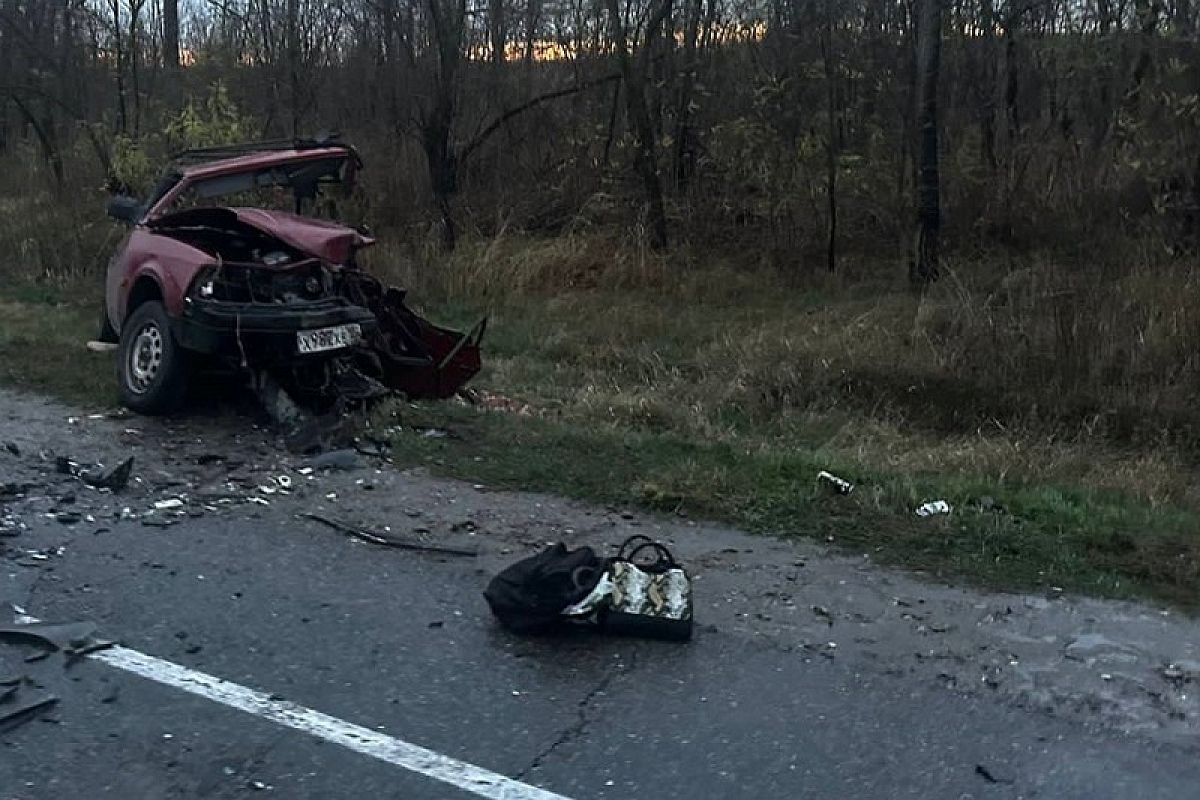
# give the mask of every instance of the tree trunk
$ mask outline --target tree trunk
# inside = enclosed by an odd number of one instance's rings
[[[1007,124],[1007,146],[1010,154],[1013,148],[1022,124],[1019,103],[1019,71],[1018,44],[1020,21],[1017,10],[1010,10],[1004,26],[1005,44],[1005,109]]]
[[[142,2],[138,0],[129,4],[130,9],[129,54],[133,112],[133,133],[135,138],[140,136],[141,108],[141,93],[140,66],[142,57],[140,33]]]
[[[162,39],[162,55],[167,86],[166,93],[169,103],[172,107],[176,105],[181,95],[179,83],[180,75],[179,27],[178,6],[178,0],[162,0],[162,24],[163,28]]]
[[[839,147],[837,124],[838,102],[835,78],[835,70],[832,59],[833,37],[833,4],[827,1],[825,9],[825,22],[821,45],[822,56],[827,92],[827,132],[826,136],[828,217],[827,222],[827,269],[831,274],[837,270],[837,213],[838,209],[837,190]]]
[[[1195,33],[1195,22],[1193,18],[1192,4],[1192,0],[1176,0],[1175,5],[1174,25],[1176,34],[1184,38],[1191,38]]]
[[[436,59],[432,98],[428,110],[421,123],[422,144],[426,155],[432,195],[440,217],[441,241],[444,250],[451,251],[456,247],[457,233],[453,211],[453,200],[458,188],[458,163],[453,140],[453,128],[457,110],[458,72],[461,60],[466,8],[464,0],[452,0],[443,7],[444,0],[429,0],[428,5],[431,29],[436,49]]]
[[[627,113],[636,138],[634,166],[642,182],[648,205],[651,248],[662,250],[668,246],[668,240],[664,201],[656,154],[656,145],[651,118],[647,107],[643,78],[648,59],[640,58],[636,69],[631,56],[625,26],[621,17],[619,0],[606,0],[612,36],[625,89]],[[661,0],[660,8],[646,28],[651,31],[661,24],[670,8],[671,0]]]
[[[996,152],[995,108],[996,76],[995,13],[992,0],[981,0],[980,25],[983,31],[983,53],[982,86],[978,87],[981,104],[979,112],[981,159],[987,166],[990,173],[994,175],[998,167]]]
[[[917,151],[917,236],[910,276],[915,283],[926,284],[939,277],[940,193],[938,141],[938,108],[937,99],[940,65],[942,14],[941,0],[917,0],[917,64],[916,99],[918,136]]]
[[[124,55],[122,47],[123,41],[121,22],[121,0],[110,0],[113,19],[114,53],[114,59],[116,72],[117,120],[118,132],[123,133],[128,129],[126,90],[124,79]]]
[[[299,63],[300,57],[299,34],[299,0],[287,0],[286,17],[286,42],[289,95],[290,127],[290,135],[294,138],[299,137],[300,123],[300,74]]]
[[[1135,15],[1139,31],[1139,53],[1133,70],[1130,88],[1126,96],[1126,107],[1130,114],[1136,115],[1140,113],[1142,87],[1153,63],[1152,52],[1154,36],[1158,25],[1158,4],[1152,0],[1135,0]]]
[[[525,89],[527,95],[532,91],[532,80],[535,57],[535,47],[541,14],[541,0],[527,0],[525,27],[524,78],[526,84]]]
[[[505,50],[507,39],[507,35],[504,4],[504,0],[489,0],[489,32],[491,48],[491,57],[498,79],[502,71],[506,58]]]
[[[56,189],[62,190],[64,185],[64,173],[63,162],[54,138],[53,130],[50,126],[39,121],[31,109],[19,98],[13,97],[13,102],[17,109],[33,131],[42,149],[44,159],[50,167],[55,180]]]
[[[439,217],[440,237],[443,249],[449,252],[456,248],[457,234],[453,211],[453,198],[457,191],[457,163],[451,139],[453,107],[442,98],[438,98],[429,116],[422,125],[422,144],[426,155],[432,194]]]
[[[694,155],[690,122],[692,97],[697,69],[697,41],[701,16],[703,12],[702,0],[694,0],[693,6],[689,11],[685,24],[684,41],[684,61],[676,113],[674,168],[676,185],[679,191],[685,190],[691,174]]]

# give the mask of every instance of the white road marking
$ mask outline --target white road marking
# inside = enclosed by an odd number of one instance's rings
[[[113,667],[308,734],[359,753],[456,787],[489,800],[570,800],[564,796],[540,789],[473,765],[287,701],[272,700],[267,694],[127,648],[117,646],[95,652],[88,657]]]

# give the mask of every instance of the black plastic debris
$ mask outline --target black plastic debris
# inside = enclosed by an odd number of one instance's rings
[[[420,543],[405,540],[368,530],[359,526],[313,513],[303,513],[302,517],[315,521],[359,539],[378,545],[436,554],[472,557],[479,555],[476,549]]]
[[[55,518],[58,523],[68,526],[77,524],[82,520],[82,516],[79,512],[71,511],[66,511],[56,514]]]
[[[19,457],[21,453],[20,449],[16,443],[11,441],[6,441],[4,445],[5,449],[10,453],[15,456]]]
[[[360,460],[355,450],[343,449],[320,454],[312,459],[311,463],[314,468],[319,470],[340,471],[352,471],[360,467]]]
[[[89,622],[83,622],[56,624],[36,622],[37,623],[17,624],[0,627],[0,640],[18,644],[32,645],[42,649],[25,658],[27,662],[45,658],[57,651],[63,652],[67,659],[66,667],[88,654],[114,646],[113,641],[95,638],[96,624]]]
[[[370,437],[366,437],[355,442],[355,450],[360,454],[368,457],[379,458],[387,458],[390,454],[390,446],[386,441]]]
[[[390,390],[379,381],[361,372],[348,364],[335,362],[331,377],[331,388],[337,396],[350,401],[364,402],[380,398],[390,394]]]
[[[0,702],[0,732],[7,732],[35,718],[42,711],[58,703],[58,698],[52,695],[42,695],[23,700],[19,696],[11,698],[4,702]]]
[[[81,475],[83,482],[95,488],[108,489],[114,492],[121,491],[127,485],[131,475],[135,457],[131,456],[118,464],[108,469],[98,469]]]
[[[994,784],[1012,785],[1015,782],[1013,778],[1006,776],[995,769],[982,764],[976,764],[974,772],[989,783]]]
[[[60,650],[67,651],[90,642],[97,628],[94,622],[63,623],[59,624],[39,622],[35,623],[0,626],[0,641],[22,644],[33,644],[54,651]]]

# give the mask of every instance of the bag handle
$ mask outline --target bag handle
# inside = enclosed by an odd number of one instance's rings
[[[629,554],[621,559],[637,565],[634,560],[637,554],[645,550],[653,550],[657,556],[655,562],[650,565],[644,565],[646,569],[665,570],[677,567],[678,563],[669,549],[660,542],[650,540],[639,544],[632,549]]]
[[[626,551],[632,547],[631,552],[635,551],[640,547],[650,543],[654,543],[654,540],[649,536],[645,534],[636,534],[627,538],[623,544],[621,545],[615,558],[618,559],[627,559]],[[636,542],[638,545],[634,546]]]
[[[599,579],[601,570],[593,566],[582,565],[575,568],[571,574],[571,580],[576,592],[588,592],[595,586]]]

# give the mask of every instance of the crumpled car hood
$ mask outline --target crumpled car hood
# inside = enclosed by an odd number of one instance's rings
[[[375,241],[353,229],[331,222],[286,212],[244,207],[228,209],[235,213],[240,221],[274,236],[288,244],[332,263],[341,264],[347,261],[354,250],[371,244]]]
[[[308,254],[334,264],[345,264],[354,250],[373,244],[374,240],[351,228],[328,221],[286,212],[246,207],[211,207],[192,209],[171,214],[153,220],[147,224],[152,229],[196,224],[203,225],[216,223],[215,217],[230,215],[243,224],[261,231]]]

